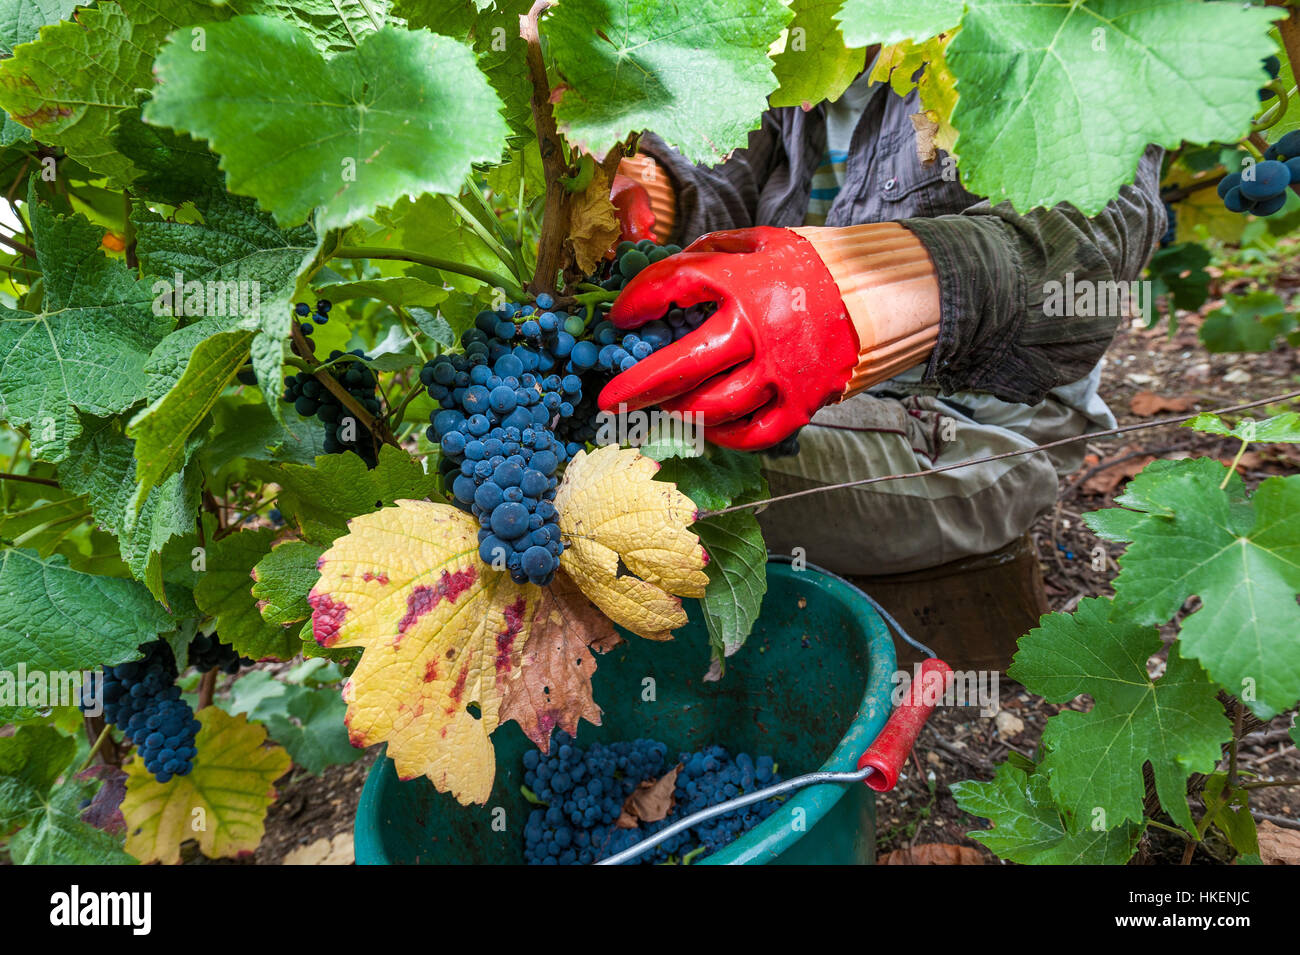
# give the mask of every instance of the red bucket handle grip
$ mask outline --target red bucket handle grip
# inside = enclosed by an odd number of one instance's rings
[[[922,665],[917,678],[912,680],[907,697],[894,709],[885,725],[874,741],[858,761],[858,769],[870,767],[876,770],[863,781],[876,792],[890,791],[895,785],[901,768],[942,692],[932,696],[932,702],[925,703],[925,689],[938,678],[941,689],[946,686],[952,669],[943,661],[937,658],[930,658]]]

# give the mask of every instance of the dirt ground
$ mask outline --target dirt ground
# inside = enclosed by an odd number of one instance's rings
[[[991,779],[994,766],[1012,750],[1033,758],[1046,719],[1063,708],[1043,701],[1009,679],[1001,680],[1002,717],[998,720],[981,718],[974,709],[937,710],[918,741],[908,771],[893,792],[878,799],[878,840],[880,853],[937,843],[973,847],[966,860],[997,864],[994,857],[965,834],[985,823],[958,810],[948,787],[962,779]],[[1279,350],[1266,355],[1210,355],[1196,339],[1201,315],[1183,315],[1172,338],[1164,321],[1153,330],[1126,326],[1109,351],[1102,392],[1122,425],[1152,418],[1150,410],[1132,402],[1143,392],[1176,404],[1156,417],[1179,410],[1211,410],[1300,388],[1300,350]],[[1052,609],[1069,610],[1085,597],[1108,594],[1116,569],[1113,559],[1105,571],[1094,571],[1087,556],[1098,542],[1082,522],[1081,514],[1110,505],[1125,483],[1153,457],[1211,455],[1230,461],[1237,445],[1178,428],[1160,428],[1090,443],[1090,458],[1081,471],[1062,480],[1057,508],[1032,529]],[[349,863],[353,817],[365,776],[376,755],[373,749],[364,759],[347,766],[334,766],[316,778],[296,769],[278,784],[280,797],[270,810],[264,842],[245,863]],[[1240,766],[1268,777],[1300,777],[1300,755],[1287,737],[1290,716],[1281,716],[1249,737],[1240,750]],[[1300,470],[1300,447],[1264,446],[1244,457],[1240,469],[1250,487],[1272,475]],[[1256,810],[1279,824],[1300,829],[1300,790],[1281,787],[1256,790],[1251,799]],[[1139,850],[1138,862],[1180,862],[1184,845],[1177,837],[1158,833]],[[1285,295],[1300,286],[1300,258],[1267,279],[1268,287]],[[1209,840],[1190,858],[1192,863],[1213,863],[1226,858],[1225,847]],[[1212,295],[1244,290],[1247,281],[1215,278]],[[1108,544],[1111,557],[1118,557],[1123,548]],[[1201,311],[1202,316],[1219,303],[1214,298]],[[1068,705],[1086,709],[1081,700]]]

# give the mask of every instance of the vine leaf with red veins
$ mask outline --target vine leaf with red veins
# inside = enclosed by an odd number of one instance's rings
[[[472,516],[446,504],[402,500],[396,507],[351,519],[348,531],[319,559],[321,578],[309,595],[315,636],[323,646],[363,648],[362,658],[344,690],[349,734],[355,746],[366,746],[385,741],[399,777],[406,779],[424,775],[463,804],[486,802],[494,780],[494,751],[489,737],[500,722],[503,697],[520,661],[524,628],[538,604],[542,589],[513,583],[508,574],[492,570],[478,558],[478,523]]]
[[[518,674],[508,686],[501,710],[501,719],[517,721],[525,733],[544,753],[548,752],[552,729],[557,726],[570,735],[576,735],[579,718],[600,726],[601,710],[593,699],[591,678],[597,666],[591,648],[604,652],[621,640],[608,619],[582,593],[573,581],[561,571],[544,591],[530,626]]]

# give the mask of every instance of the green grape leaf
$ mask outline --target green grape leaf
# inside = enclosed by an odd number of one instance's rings
[[[967,833],[1004,859],[1026,865],[1122,865],[1134,854],[1142,827],[1128,822],[1105,831],[1068,825],[1066,811],[1053,801],[1047,778],[1040,773],[1028,774],[1005,763],[999,766],[993,780],[988,782],[966,781],[952,785],[951,791],[959,807],[965,811],[993,821],[995,828]]]
[[[415,200],[402,199],[390,209],[381,210],[375,217],[381,228],[368,237],[367,244],[412,249],[436,249],[439,257],[463,264],[491,270],[500,268],[500,261],[495,254],[470,227],[465,224],[442,196],[424,195]],[[444,282],[454,288],[470,293],[478,291],[484,285],[478,280],[454,273],[418,267],[411,274],[428,278],[434,283]]]
[[[758,127],[768,97],[777,87],[768,48],[792,19],[791,11],[776,0],[702,0],[688,5],[668,6],[654,0],[567,0],[553,8],[541,25],[562,83],[554,117],[569,141],[601,157],[635,130],[652,129],[693,162],[715,164],[747,143],[747,134]]]
[[[163,38],[178,27],[230,17],[229,9],[199,0],[121,0],[80,8],[74,20],[65,20],[43,30],[37,41],[17,47],[12,58],[0,62],[0,104],[15,120],[31,128],[38,141],[63,146],[69,155],[88,168],[121,184],[129,184],[139,171],[131,160],[115,148],[113,132],[123,113],[137,107],[141,91],[152,87],[151,64]]]
[[[311,39],[318,51],[335,53],[353,49],[367,36],[381,30],[388,22],[400,26],[401,20],[388,15],[389,3],[385,0],[253,0],[231,4],[244,14],[260,13],[279,18],[293,24]]]
[[[28,206],[46,292],[39,312],[0,307],[0,418],[30,428],[33,451],[46,460],[60,461],[80,429],[77,409],[102,417],[123,412],[143,396],[146,389],[145,363],[151,351],[173,325],[171,317],[154,315],[148,282],[137,280],[122,262],[108,258],[99,248],[104,230],[78,215],[59,216],[43,203],[29,201]]]
[[[0,0],[0,56],[11,57],[17,45],[35,40],[41,28],[67,18],[83,0]]]
[[[1257,828],[1249,806],[1249,791],[1243,789],[1227,790],[1227,773],[1215,773],[1206,777],[1202,795],[1207,814],[1213,819],[1213,825],[1221,831],[1236,851],[1242,855],[1257,855],[1259,851]]]
[[[300,269],[316,252],[316,236],[308,225],[279,230],[270,216],[257,208],[254,200],[213,190],[195,198],[195,205],[202,218],[200,222],[172,222],[140,203],[132,210],[137,242],[136,254],[144,271],[171,286],[157,285],[159,295],[169,293],[172,306],[180,299],[179,315],[229,319],[234,323],[251,315],[266,327],[265,312],[277,290],[292,286]],[[179,296],[175,289],[177,272],[185,284]],[[199,304],[202,310],[192,311],[185,307],[186,300]],[[221,283],[209,292],[207,283]],[[188,285],[192,282],[203,283],[201,288]],[[246,303],[252,303],[254,308],[245,310]]]
[[[229,697],[216,700],[216,704],[232,715],[246,714],[250,720],[264,723],[272,713],[284,714],[287,708],[288,686],[266,670],[250,670],[242,673],[232,686]]]
[[[525,45],[520,36],[519,16],[528,12],[532,0],[502,0],[496,3],[482,3],[463,0],[396,0],[395,11],[406,18],[412,27],[426,27],[436,33],[470,43],[474,48],[479,66],[504,105],[503,115],[514,138],[531,137],[531,82],[528,76]]]
[[[263,619],[272,624],[283,625],[302,622],[311,616],[312,610],[306,598],[320,577],[316,562],[326,549],[301,541],[288,541],[273,548],[270,553],[259,561],[253,571],[254,584],[251,590]]]
[[[1149,677],[1145,661],[1162,646],[1156,627],[1133,622],[1115,613],[1110,599],[1088,598],[1072,614],[1049,614],[1022,639],[1008,675],[1051,702],[1064,703],[1083,693],[1092,695],[1095,704],[1087,714],[1066,709],[1048,720],[1042,739],[1048,754],[1038,767],[1047,775],[1055,798],[1083,827],[1100,811],[1106,827],[1143,818],[1144,764],[1150,763],[1159,800],[1174,821],[1190,831],[1194,825],[1186,799],[1186,781],[1191,772],[1212,772],[1233,729],[1216,696],[1217,690],[1197,664],[1181,658],[1177,644],[1170,648],[1166,670],[1158,680]]]
[[[833,101],[839,98],[865,66],[865,49],[860,46],[850,48],[845,42],[833,17],[840,8],[840,0],[793,0],[794,17],[784,38],[784,48],[774,58],[774,72],[780,85],[771,98],[772,107],[801,106],[806,109],[824,100]]]
[[[1205,268],[1211,261],[1210,251],[1202,245],[1194,243],[1179,243],[1157,250],[1147,264],[1152,281],[1152,294],[1154,298],[1169,294],[1172,307],[1192,311],[1196,310],[1208,300],[1210,277]]]
[[[761,459],[756,455],[743,453],[710,444],[705,446],[705,455],[697,457],[673,457],[662,461],[660,470],[655,475],[656,480],[671,481],[703,510],[716,510],[724,508],[746,495],[761,492],[766,495],[766,483],[761,471]]]
[[[892,0],[845,0],[837,16],[845,42],[854,47],[864,47],[875,43],[893,44],[908,40],[921,42],[960,24],[963,16],[963,0],[909,0],[904,5]]]
[[[13,667],[19,661],[25,661],[29,670],[80,670],[119,663],[138,657],[138,647],[175,628],[175,620],[161,608],[143,585],[131,580],[97,576],[72,570],[66,557],[57,554],[44,560],[30,550],[12,548],[0,551],[0,669]]]
[[[146,272],[159,277],[154,287],[160,295],[170,286],[173,306],[178,298],[185,313],[200,303],[203,312],[220,311],[223,287],[227,314],[208,316],[229,321],[231,327],[249,328],[251,320],[263,332],[249,343],[256,375],[272,416],[291,438],[302,432],[278,398],[283,388],[284,339],[289,335],[292,302],[298,274],[314,260],[322,241],[306,226],[283,230],[250,199],[212,191],[197,199],[195,205],[203,220],[199,223],[170,222],[138,203],[133,215],[137,234],[137,254]],[[201,395],[176,394],[166,408],[155,411],[155,434],[166,438],[165,421],[176,412],[201,406],[213,392]],[[216,380],[191,361],[194,375],[208,388],[214,387]],[[241,305],[232,315],[228,303],[237,299]],[[233,363],[234,351],[226,348],[223,355]],[[232,343],[227,341],[212,344],[215,350]],[[178,281],[182,284],[181,294],[175,291]]]
[[[539,148],[535,139],[523,144],[511,153],[508,160],[488,170],[486,176],[487,187],[497,196],[508,202],[518,203],[520,185],[522,180],[524,203],[530,202],[545,193],[545,175]]]
[[[766,574],[767,555],[758,521],[751,511],[740,511],[696,522],[690,529],[699,536],[709,556],[706,572],[709,579],[701,605],[711,643],[723,657],[731,656],[743,646],[758,616],[767,587]]]
[[[254,567],[270,550],[276,531],[270,528],[240,531],[210,543],[206,551],[204,569],[199,573],[193,596],[199,608],[216,619],[216,627],[223,641],[230,643],[240,654],[255,659],[268,658],[289,659],[298,652],[298,640],[295,631],[263,621],[252,592]]]
[[[117,536],[122,558],[156,598],[167,605],[164,593],[161,552],[167,542],[194,530],[203,475],[194,467],[175,474],[140,497],[142,504],[137,514],[132,504],[140,493],[136,479],[135,442],[124,434],[117,419],[83,419],[81,432],[70,446],[69,453],[58,469],[62,486],[86,497],[99,524]]]
[[[22,726],[12,737],[0,738],[0,833],[23,827],[8,840],[8,853],[16,865],[96,865],[131,864],[135,861],[123,851],[119,839],[82,821],[80,804],[94,793],[98,783],[70,777],[77,747],[73,739],[48,726]],[[60,776],[68,776],[61,785],[57,782]]]
[[[287,750],[294,763],[318,777],[328,766],[351,763],[365,755],[365,749],[354,747],[349,739],[346,721],[347,705],[338,691],[329,689],[311,689],[301,686],[285,686],[283,712],[272,712],[252,718],[263,720],[272,739]]]
[[[1205,412],[1181,425],[1209,434],[1231,437],[1248,442],[1271,443],[1300,443],[1300,413],[1290,412],[1259,420],[1247,418],[1230,427],[1216,414]]]
[[[186,38],[166,44],[154,65],[160,85],[144,110],[146,121],[203,136],[221,156],[230,191],[253,196],[283,225],[301,224],[315,208],[317,230],[346,226],[403,197],[427,192],[458,192],[473,162],[497,160],[507,131],[499,112],[501,103],[475,65],[472,50],[449,38],[389,27],[364,36],[356,48],[324,60],[307,35],[289,23],[266,17],[239,17],[207,28],[206,52],[194,52]],[[466,114],[476,118],[469,127],[461,121]]]
[[[1130,482],[1118,503],[1142,515],[1124,529],[1130,545],[1119,561],[1120,573],[1114,583],[1117,608],[1141,624],[1161,624],[1171,619],[1191,595],[1199,596],[1203,605],[1183,620],[1179,643],[1184,656],[1198,660],[1212,678],[1266,719],[1293,705],[1300,696],[1300,611],[1295,598],[1300,589],[1300,475],[1269,478],[1249,497],[1240,478],[1216,460],[1202,458],[1175,462],[1156,461]],[[1111,528],[1085,514],[1085,521],[1100,535]]]
[[[152,489],[179,471],[187,459],[190,436],[196,432],[225,388],[248,359],[254,332],[241,330],[225,331],[205,337],[187,350],[181,350],[195,338],[184,329],[163,340],[158,347],[164,350],[162,357],[156,353],[152,361],[183,357],[185,370],[168,391],[133,417],[127,432],[136,441],[135,451],[139,488],[133,507],[139,510]],[[173,336],[183,340],[175,344],[168,342]]]
[[[112,134],[114,147],[136,167],[136,175],[130,186],[136,196],[179,206],[190,199],[216,194],[224,197],[224,177],[218,166],[218,157],[201,141],[165,128],[144,124],[139,107],[121,111]],[[131,216],[137,221],[161,221],[161,217],[153,214],[145,203],[134,203]]]
[[[1227,295],[1223,305],[1210,312],[1200,330],[1200,337],[1207,350],[1213,353],[1232,352],[1266,352],[1272,350],[1278,339],[1292,331],[1297,325],[1297,320],[1289,311],[1285,301],[1276,294],[1256,290],[1243,295]]]
[[[425,474],[420,463],[403,450],[386,445],[381,448],[376,467],[368,470],[361,457],[351,453],[323,456],[312,466],[289,464],[265,468],[265,479],[281,486],[278,503],[283,513],[293,516],[300,526],[313,522],[343,533],[348,519],[394,504],[396,500],[438,498],[436,476]]]
[[[1171,3],[1166,0],[1089,0],[1064,4],[1015,0],[968,0],[962,26],[948,47],[947,60],[961,92],[951,120],[960,133],[956,146],[964,185],[995,203],[1008,200],[1021,210],[1068,201],[1090,216],[1100,211],[1133,176],[1139,159],[1149,142],[1175,149],[1182,142],[1234,142],[1246,133],[1257,108],[1262,59],[1277,49],[1268,32],[1277,11],[1224,3]],[[1061,155],[1088,156],[1067,178],[1060,175]]]
[[[287,427],[276,420],[266,404],[242,403],[232,406],[230,402],[221,401],[213,409],[213,427],[199,452],[199,458],[206,472],[211,476],[221,473],[222,469],[242,459],[310,464],[323,452],[323,430],[317,419],[304,419],[295,414],[287,416]],[[271,400],[278,401],[278,396],[270,396]]]
[[[317,293],[333,302],[362,298],[373,298],[390,305],[405,308],[413,306],[435,307],[448,298],[450,292],[443,287],[413,276],[391,276],[371,280],[337,283],[317,288]]]

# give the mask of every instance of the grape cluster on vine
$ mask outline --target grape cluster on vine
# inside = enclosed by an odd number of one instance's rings
[[[181,698],[181,690],[177,683],[179,672],[173,651],[165,640],[160,639],[141,646],[142,659],[103,668],[102,702],[105,721],[121,730],[128,741],[134,744],[145,767],[159,783],[166,783],[174,776],[186,776],[192,769],[197,750],[195,740],[201,726],[189,704]],[[238,654],[231,645],[222,643],[217,635],[198,634],[188,647],[189,664],[204,672],[216,668],[230,675],[254,661]],[[82,708],[88,708],[92,701],[85,699]]]
[[[677,764],[668,762],[666,744],[646,739],[580,748],[566,733],[558,732],[547,756],[533,749],[524,754],[524,785],[546,806],[532,810],[525,826],[525,861],[531,864],[590,864],[622,851],[687,815],[742,794],[750,793],[780,781],[771,756],[754,758],[742,753],[734,757],[717,744],[696,752],[679,754],[681,768],[675,780],[674,808],[665,819],[622,829],[617,823],[626,799],[642,781],[660,778]],[[641,864],[662,863],[698,852],[707,853],[720,849],[770,815],[780,803],[775,797],[716,817],[676,834],[638,857]]]
[[[709,313],[706,307],[673,310],[666,318],[625,336],[601,317],[601,302],[580,314],[557,307],[552,295],[541,293],[534,304],[511,303],[477,314],[474,326],[461,336],[462,353],[438,355],[423,367],[420,379],[440,408],[431,415],[426,437],[441,448],[441,470],[458,505],[472,512],[480,523],[480,558],[510,573],[515,582],[550,583],[564,548],[554,502],[561,467],[596,436],[596,396],[607,380],[697,327]],[[620,288],[651,261],[659,261],[680,249],[645,241],[640,244],[624,243],[598,278],[602,289]]]
[[[1287,190],[1294,184],[1300,183],[1300,129],[1286,134],[1267,148],[1261,161],[1249,164],[1244,170],[1227,175],[1218,184],[1218,194],[1227,209],[1232,212],[1268,216],[1280,211],[1286,203]]]
[[[330,455],[353,450],[370,466],[374,468],[377,458],[373,433],[355,417],[339,397],[317,378],[318,373],[300,372],[286,379],[283,400],[293,404],[296,412],[304,418],[318,417],[325,427],[323,450]],[[355,349],[349,352],[331,350],[325,371],[362,407],[372,415],[380,414],[381,404],[377,393],[378,377],[365,363],[368,359],[363,349]],[[303,319],[310,315],[320,324],[327,322],[332,303],[323,299],[318,301],[314,314],[306,303],[297,303],[294,308],[296,317]],[[305,335],[311,334],[311,321],[301,320],[298,325]]]

